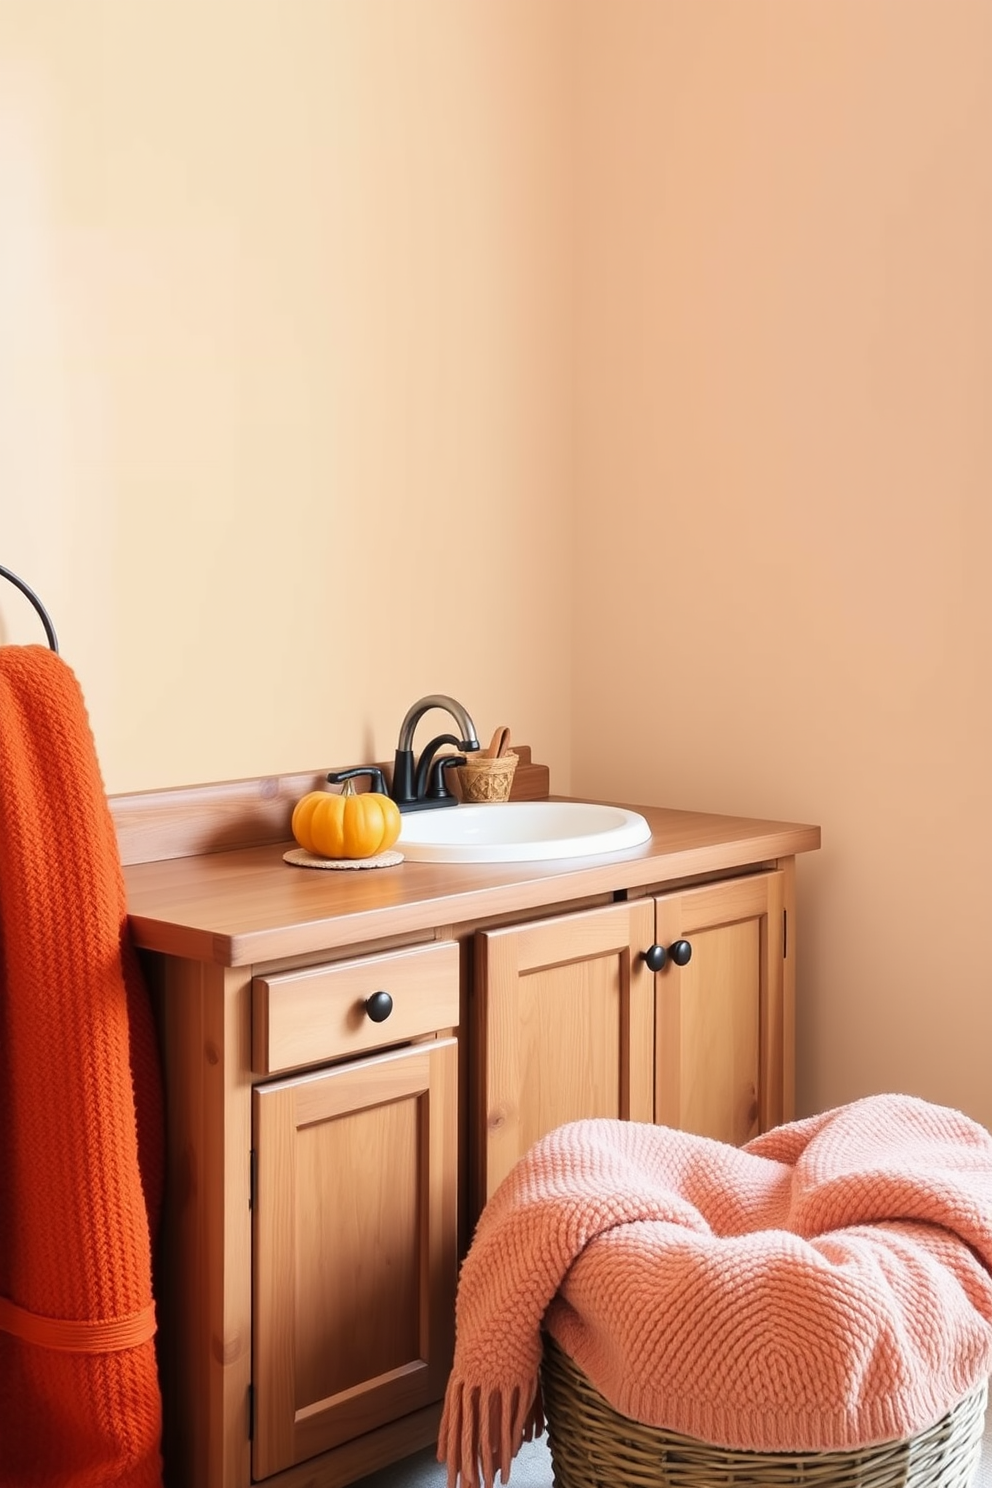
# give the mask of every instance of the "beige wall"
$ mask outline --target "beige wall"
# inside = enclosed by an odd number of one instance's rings
[[[992,74],[992,8],[982,0],[625,0],[615,5],[580,5],[577,530],[573,777],[575,791],[820,822],[824,850],[802,863],[798,1091],[804,1111],[893,1087],[961,1106],[992,1126],[992,770]]]
[[[565,776],[569,765],[571,445],[571,86],[564,0],[501,0],[498,6],[435,0],[0,0],[0,485],[3,513],[0,560],[38,588],[85,691],[110,791],[391,758],[404,711],[421,694],[446,691],[463,700],[484,733],[506,721]],[[12,591],[0,599],[9,638],[38,636]]]
[[[86,694],[110,791],[389,757],[408,702],[435,689],[462,697],[484,732],[505,720],[551,764],[557,790],[821,822],[825,849],[801,864],[800,1104],[803,1111],[893,1086],[962,1106],[992,1126],[990,914],[990,600],[992,113],[988,0],[170,0],[0,0],[0,559],[40,589]],[[34,617],[4,590],[0,639],[38,639]]]

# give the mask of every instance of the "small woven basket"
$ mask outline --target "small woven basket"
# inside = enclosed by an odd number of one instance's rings
[[[460,766],[457,772],[461,787],[462,800],[466,802],[503,802],[509,800],[518,756],[512,750],[498,757],[466,755],[464,765]]]
[[[556,1488],[845,1488],[968,1488],[980,1457],[988,1388],[984,1381],[932,1426],[909,1438],[854,1450],[791,1454],[732,1451],[640,1423],[616,1413],[564,1351],[546,1333],[542,1369],[542,1392]]]

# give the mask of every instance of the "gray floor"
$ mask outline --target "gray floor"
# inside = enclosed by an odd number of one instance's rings
[[[973,1488],[992,1488],[992,1404],[990,1404],[987,1414],[982,1456],[974,1482]]]
[[[352,1488],[446,1488],[446,1468],[436,1462],[434,1449],[428,1449],[390,1468],[368,1476]],[[533,1442],[525,1443],[513,1461],[510,1479],[511,1488],[552,1488],[553,1478],[550,1455],[545,1436]]]
[[[446,1469],[436,1462],[433,1450],[428,1449],[400,1463],[368,1477],[352,1488],[446,1488]],[[510,1488],[553,1488],[553,1475],[546,1437],[525,1445],[513,1462],[510,1477]],[[992,1488],[992,1404],[987,1415],[982,1457],[972,1488]]]

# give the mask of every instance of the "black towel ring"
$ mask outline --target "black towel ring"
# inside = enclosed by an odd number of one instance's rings
[[[28,585],[18,576],[4,566],[0,565],[0,576],[8,580],[24,594],[36,611],[44,627],[49,647],[53,652],[58,653],[58,644],[55,630],[49,615],[40,599]]]

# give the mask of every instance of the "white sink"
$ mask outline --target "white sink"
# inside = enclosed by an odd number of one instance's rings
[[[638,813],[616,806],[595,803],[539,801],[460,805],[405,813],[397,848],[410,861],[475,863],[528,861],[582,857],[621,851],[646,843],[652,835],[647,822]]]

